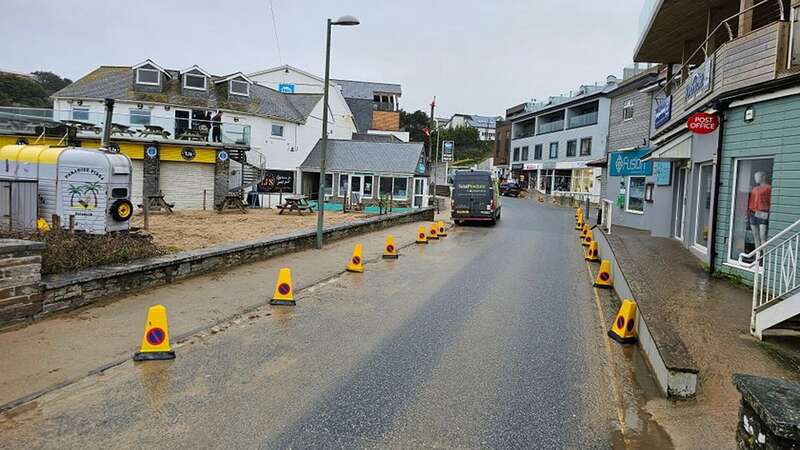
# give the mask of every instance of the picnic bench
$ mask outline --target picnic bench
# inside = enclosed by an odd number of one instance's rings
[[[206,141],[208,136],[208,130],[204,127],[199,128],[191,128],[183,130],[177,137],[179,140],[200,141]]]
[[[157,125],[144,125],[142,130],[139,130],[139,137],[159,136],[165,138],[163,139],[168,139],[171,133],[167,131],[162,127]]]
[[[102,132],[102,128],[98,126],[93,123],[83,121],[75,120],[62,120],[61,122],[69,126],[75,128],[79,132],[88,132],[96,134],[100,134]]]
[[[117,134],[122,135],[126,134],[132,137],[136,137],[136,132],[129,126],[124,124],[112,123],[111,134]]]
[[[148,212],[159,211],[163,210],[170,214],[172,213],[175,205],[174,203],[169,203],[165,200],[163,192],[159,192],[159,194],[147,196],[144,201],[147,202],[147,208]],[[140,209],[144,209],[145,203],[137,205]]]
[[[227,211],[237,211],[246,214],[247,212],[247,206],[244,201],[240,192],[229,192],[225,197],[221,203],[217,207],[217,211],[221,213]]]
[[[284,197],[284,203],[275,207],[280,210],[279,215],[282,215],[285,211],[292,212],[296,212],[302,216],[304,211],[309,211],[307,212],[314,213],[313,208],[308,202],[306,196],[302,195],[296,195]]]

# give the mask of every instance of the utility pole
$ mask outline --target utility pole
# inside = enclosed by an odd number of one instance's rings
[[[436,178],[437,166],[436,168],[437,161],[436,154],[434,149],[433,138],[432,134],[429,134],[429,141],[430,157],[433,170],[433,181],[432,183],[433,193],[432,197],[436,208],[436,212],[439,213],[439,205],[437,200],[436,189]],[[435,95],[431,105],[431,113],[430,117],[431,125],[430,129],[432,133],[435,128],[436,122],[434,117],[435,111],[435,102],[436,98]]]

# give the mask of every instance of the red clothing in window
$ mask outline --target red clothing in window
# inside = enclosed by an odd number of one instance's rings
[[[767,212],[770,210],[771,198],[771,185],[758,185],[753,188],[749,194],[748,209],[750,212],[763,211]]]

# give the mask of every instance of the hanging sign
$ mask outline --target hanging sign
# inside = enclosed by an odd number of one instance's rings
[[[690,131],[697,134],[708,134],[714,132],[719,126],[719,117],[715,114],[711,114],[703,112],[698,112],[688,117],[687,126]]]
[[[655,119],[655,128],[659,128],[665,124],[671,119],[672,106],[672,97],[671,95],[660,99],[656,99],[657,104],[656,108]]]

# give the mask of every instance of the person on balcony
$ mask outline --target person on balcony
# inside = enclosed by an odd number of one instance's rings
[[[212,119],[212,138],[213,142],[218,143],[222,143],[221,136],[221,129],[222,115],[222,111],[218,111],[216,115]]]

